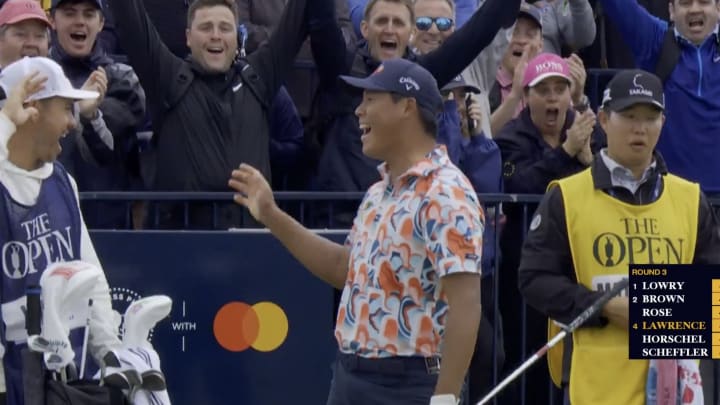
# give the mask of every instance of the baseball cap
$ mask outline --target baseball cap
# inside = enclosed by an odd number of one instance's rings
[[[46,14],[37,0],[8,0],[0,8],[0,26],[18,23],[22,21],[33,19],[38,20],[42,22],[49,27],[51,26]]]
[[[481,92],[480,89],[472,85],[466,83],[461,75],[458,75],[442,88],[441,91],[444,92],[450,91],[454,89],[461,88],[465,89],[465,90],[476,94]]]
[[[570,81],[569,68],[567,62],[558,55],[550,53],[540,53],[529,62],[524,74],[523,87],[533,87],[545,79],[552,77],[560,77]]]
[[[518,13],[518,18],[523,17],[529,18],[534,22],[542,29],[543,24],[542,23],[542,15],[541,10],[537,7],[533,5],[523,2]]]
[[[98,9],[103,10],[103,5],[102,0],[52,0],[51,3],[51,9],[53,10],[61,4],[68,1],[72,1],[74,3],[78,3],[87,2],[92,4],[96,6]]]
[[[664,110],[664,95],[662,81],[655,75],[646,71],[637,69],[630,70],[624,70],[618,73],[612,78],[604,92],[602,103],[602,108],[608,109],[612,111],[620,111],[637,104],[649,104],[654,106],[661,110]]]
[[[25,57],[5,67],[0,73],[0,86],[6,95],[14,88],[22,82],[26,77],[34,72],[38,72],[42,76],[47,77],[44,89],[29,97],[26,101],[36,100],[40,100],[54,97],[58,97],[75,100],[92,99],[99,97],[99,92],[75,89],[65,75],[60,65],[51,59],[37,56],[39,57]]]
[[[425,69],[417,64],[405,59],[396,58],[384,61],[372,74],[365,78],[360,78],[349,76],[340,76],[341,79],[351,86],[365,90],[394,93],[403,97],[414,98],[419,106],[435,111],[441,111],[443,103],[441,95],[435,78]]]

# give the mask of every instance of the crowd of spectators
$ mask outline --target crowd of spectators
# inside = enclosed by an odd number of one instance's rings
[[[46,55],[58,62],[76,87],[102,86],[101,100],[77,105],[78,126],[64,140],[60,160],[77,181],[79,191],[226,191],[230,171],[244,161],[258,168],[279,190],[364,192],[379,179],[378,162],[363,155],[358,120],[354,113],[360,96],[340,83],[338,75],[368,76],[386,59],[407,57],[432,72],[446,101],[438,122],[438,141],[446,146],[451,160],[465,173],[478,193],[542,194],[550,182],[585,169],[606,141],[592,108],[600,101],[589,85],[588,69],[640,67],[659,74],[665,83],[667,120],[658,147],[670,171],[700,184],[706,194],[720,193],[720,143],[712,140],[720,125],[719,5],[715,0],[510,0],[155,0],[4,0],[0,9],[0,68],[24,56]],[[527,307],[528,337],[524,351],[517,333],[501,333],[518,324],[524,311],[516,294],[500,294],[501,320],[486,311],[470,376],[471,397],[475,398],[492,384],[488,364],[494,335],[501,337],[496,361],[506,368],[515,366],[545,339],[545,318]],[[504,209],[487,205],[483,273],[483,308],[492,308],[493,276],[501,271],[501,292],[517,291],[518,257],[530,210],[508,204]],[[175,203],[156,206],[158,227],[224,228],[257,225],[238,205],[197,203],[185,214]],[[125,206],[115,203],[85,202],[83,208],[89,228],[127,228]],[[535,404],[545,403],[548,383],[546,368],[536,367],[530,371],[528,388]],[[336,226],[349,226],[355,207],[350,204],[333,212]],[[132,228],[146,227],[148,204],[134,204]],[[518,393],[510,387],[506,401]]]

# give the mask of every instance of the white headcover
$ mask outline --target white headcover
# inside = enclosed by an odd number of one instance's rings
[[[77,261],[54,263],[48,266],[43,273],[40,279],[42,310],[42,331],[40,336],[30,336],[27,341],[31,349],[44,352],[46,365],[51,370],[59,371],[73,361],[75,355],[69,340],[69,333],[71,329],[84,326],[86,322],[88,303],[94,289],[102,274],[99,268],[89,263]]]
[[[170,297],[163,295],[155,295],[142,298],[131,303],[126,310],[124,317],[124,326],[123,343],[126,348],[130,347],[149,346],[148,336],[151,329],[161,320],[167,317],[170,313],[172,306],[172,301]]]

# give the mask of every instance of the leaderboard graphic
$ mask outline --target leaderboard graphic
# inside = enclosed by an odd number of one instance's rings
[[[631,265],[629,271],[629,359],[720,359],[720,266],[672,265]]]

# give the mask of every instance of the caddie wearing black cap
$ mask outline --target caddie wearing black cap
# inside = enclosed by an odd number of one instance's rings
[[[363,91],[363,100],[356,110],[362,133],[363,154],[385,162],[378,166],[382,179],[370,187],[360,206],[351,231],[344,245],[333,243],[308,230],[278,208],[268,184],[260,172],[245,164],[233,172],[229,185],[238,191],[234,201],[247,207],[252,215],[267,227],[309,271],[343,292],[338,311],[335,332],[339,350],[327,405],[382,404],[405,405],[456,405],[473,351],[480,317],[480,277],[483,223],[483,214],[475,192],[466,177],[451,163],[443,146],[436,145],[436,120],[442,101],[436,82],[430,73],[418,65],[403,59],[386,60],[367,78],[341,77],[350,85]]]
[[[668,173],[661,155],[654,151],[664,122],[664,100],[662,83],[656,75],[640,70],[628,70],[617,73],[605,91],[598,119],[607,136],[607,146],[595,156],[590,168],[575,175],[551,183],[533,219],[523,248],[519,276],[519,286],[528,304],[559,323],[567,324],[614,284],[627,277],[629,264],[720,264],[720,246],[714,213],[698,185]],[[670,378],[669,390],[683,388],[687,381],[677,381],[678,374],[698,372],[696,362],[663,363],[628,359],[628,299],[626,292],[609,301],[600,311],[574,333],[569,357],[563,358],[563,348],[553,349],[548,358],[551,374],[556,384],[564,386],[569,403],[603,405],[646,405],[646,385],[659,403],[676,403],[674,397],[668,402],[660,401],[661,392],[667,392],[658,381],[668,381],[668,375],[657,376],[665,370],[677,371]],[[550,335],[554,335],[559,331],[551,321]],[[650,367],[656,368],[658,373],[647,373]]]

